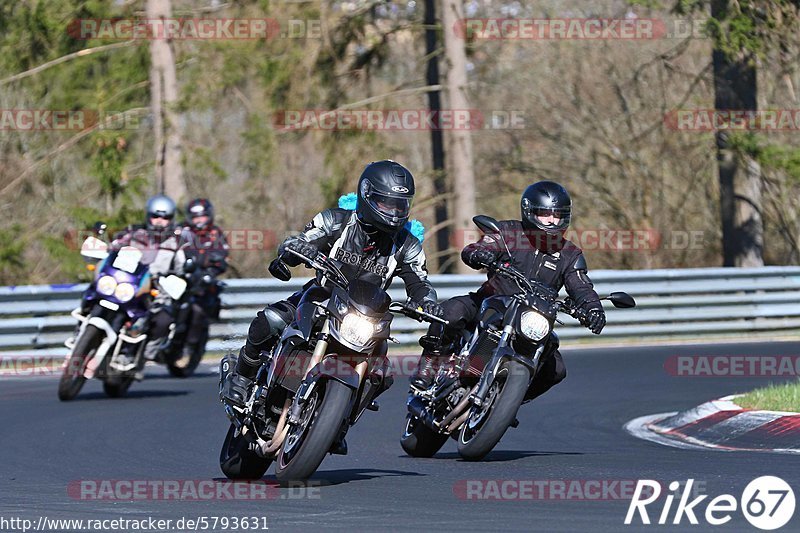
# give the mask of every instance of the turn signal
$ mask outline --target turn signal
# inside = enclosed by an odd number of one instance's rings
[[[150,294],[152,297],[156,297],[159,295],[159,291],[156,289],[151,289]]]
[[[90,271],[94,271],[96,268],[97,267],[93,264],[87,264],[86,267],[87,270]]]

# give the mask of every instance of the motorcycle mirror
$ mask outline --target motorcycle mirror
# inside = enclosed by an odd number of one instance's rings
[[[478,215],[473,218],[473,222],[485,233],[497,234],[509,257],[513,256],[504,238],[497,220],[491,217],[484,215]]]
[[[97,221],[93,226],[93,232],[98,236],[102,235],[106,232],[107,228],[107,224],[101,221]]]
[[[268,270],[274,277],[282,281],[289,281],[291,278],[291,273],[289,269],[286,265],[280,258],[276,258],[269,264]]]
[[[494,218],[484,215],[477,215],[472,219],[475,224],[485,233],[501,233],[500,228],[498,222]]]
[[[614,292],[609,295],[607,299],[617,308],[632,308],[636,306],[634,298],[624,292]]]

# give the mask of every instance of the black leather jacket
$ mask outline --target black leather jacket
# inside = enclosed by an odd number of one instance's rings
[[[416,302],[437,301],[437,295],[427,277],[426,259],[420,241],[404,228],[394,236],[381,232],[367,233],[363,224],[358,221],[356,212],[335,207],[318,213],[299,235],[286,239],[279,247],[278,251],[281,255],[285,247],[291,240],[298,239],[311,243],[334,261],[348,279],[363,279],[387,289],[394,276],[398,275],[405,283],[407,295]],[[283,260],[292,267],[297,265],[296,258],[286,255]]]
[[[511,252],[511,257],[496,237],[485,235],[477,242],[466,246],[462,251],[461,257],[466,264],[476,269],[483,268],[474,261],[474,253],[479,250],[485,250],[494,254],[496,260],[510,260],[511,264],[530,278],[536,280],[558,290],[564,287],[579,307],[587,311],[594,308],[602,309],[602,305],[587,274],[587,265],[581,249],[570,241],[563,239],[538,240],[533,232],[525,231],[520,220],[506,220],[499,223],[504,238]],[[481,295],[505,295],[519,292],[516,284],[508,279],[490,272],[488,278],[479,291]],[[550,246],[541,246],[545,242]]]

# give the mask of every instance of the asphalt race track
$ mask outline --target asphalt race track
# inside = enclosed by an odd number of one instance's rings
[[[726,493],[738,499],[747,483],[762,475],[778,475],[800,490],[800,458],[788,455],[681,450],[636,439],[621,429],[625,422],[642,415],[685,409],[713,398],[754,388],[779,378],[690,378],[669,376],[663,366],[669,355],[800,355],[800,343],[646,347],[563,351],[569,374],[565,382],[519,411],[520,426],[510,431],[484,463],[469,463],[459,460],[453,440],[435,458],[422,460],[405,457],[398,440],[404,420],[405,378],[399,377],[393,388],[380,398],[380,413],[367,412],[348,435],[349,456],[327,456],[308,489],[273,489],[269,500],[162,501],[153,499],[126,501],[82,499],[75,487],[82,480],[221,480],[217,457],[228,424],[217,398],[217,375],[206,371],[189,380],[170,379],[159,369],[151,369],[146,381],[133,385],[127,399],[107,400],[98,381],[89,382],[75,402],[58,402],[55,377],[23,377],[0,380],[0,402],[2,463],[0,517],[92,519],[132,518],[263,517],[271,530],[316,530],[323,528],[362,530],[511,530],[542,531],[709,530],[707,523],[691,528],[685,518],[680,526],[643,526],[637,516],[632,527],[623,525],[629,499],[580,500],[516,498],[498,501],[496,493],[484,492],[495,499],[465,499],[467,481],[520,480],[573,481],[600,481],[654,479],[665,483],[693,478],[710,497]],[[712,528],[717,531],[753,531],[739,511],[729,523]],[[800,531],[800,511],[782,531]],[[661,511],[660,503],[649,515],[656,522]],[[265,480],[275,480],[270,469]]]

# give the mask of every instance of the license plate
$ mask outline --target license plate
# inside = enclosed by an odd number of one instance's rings
[[[119,304],[105,300],[100,300],[99,304],[103,307],[104,307],[113,311],[116,311],[120,308]]]

